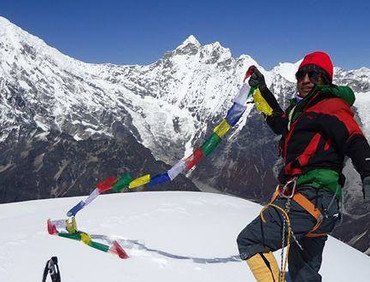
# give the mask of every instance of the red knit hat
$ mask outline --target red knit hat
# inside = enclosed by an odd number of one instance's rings
[[[329,56],[329,55],[324,52],[320,51],[317,51],[306,55],[298,68],[299,70],[305,66],[310,65],[314,65],[319,67],[324,70],[332,82],[333,78],[333,64]]]

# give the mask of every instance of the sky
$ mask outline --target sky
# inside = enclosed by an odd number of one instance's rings
[[[234,57],[247,53],[266,69],[270,69],[281,62],[296,62],[309,52],[322,49],[330,54],[336,66],[351,69],[370,66],[370,1],[364,0],[329,0],[283,1],[211,0],[207,1],[193,0],[164,0],[160,1],[150,0],[63,0],[0,0],[0,15],[34,35],[39,37],[63,53],[80,60],[91,63],[140,64],[149,64],[161,58],[164,53],[174,49],[190,35],[194,35],[202,45],[219,41],[222,46],[230,49]]]

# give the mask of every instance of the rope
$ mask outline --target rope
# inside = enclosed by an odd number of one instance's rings
[[[288,214],[290,207],[290,199],[288,199],[285,207],[286,209],[285,211],[283,208],[272,203],[267,204],[261,211],[260,214],[261,220],[262,218],[263,223],[267,223],[263,215],[263,212],[269,207],[273,207],[280,211],[284,217],[282,235],[282,244],[281,263],[280,267],[281,269],[279,277],[279,282],[281,282],[285,281],[286,272],[287,268],[288,257],[290,248],[291,241],[291,237],[293,233],[291,226],[291,222]],[[286,241],[286,251],[285,260],[284,257],[284,251],[285,239]],[[286,226],[288,227],[287,236],[285,234]]]

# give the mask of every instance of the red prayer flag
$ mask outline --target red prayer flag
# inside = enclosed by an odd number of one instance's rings
[[[111,176],[106,179],[98,183],[96,186],[98,189],[100,193],[101,193],[110,189],[117,181],[117,177],[113,176]]]
[[[188,170],[189,170],[195,165],[202,159],[204,155],[200,147],[198,147],[190,156],[185,159],[185,163]]]

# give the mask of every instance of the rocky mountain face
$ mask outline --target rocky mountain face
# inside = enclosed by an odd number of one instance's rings
[[[283,108],[295,93],[294,74],[299,63],[283,63],[268,72],[247,54],[234,59],[229,50],[217,43],[202,46],[192,35],[174,50],[168,52],[159,60],[149,65],[141,66],[137,65],[121,66],[106,64],[99,65],[83,63],[62,54],[42,41],[0,17],[0,202],[6,202],[42,198],[81,195],[89,193],[97,182],[110,175],[117,175],[130,171],[134,177],[147,173],[157,174],[166,170],[180,159],[189,155],[196,146],[200,145],[225,115],[241,85],[244,73],[251,64],[255,65],[264,73],[267,83]],[[276,185],[275,175],[280,166],[276,148],[278,139],[265,124],[263,119],[250,104],[242,118],[216,151],[185,176],[180,176],[166,186],[158,186],[154,189],[203,190],[207,187],[212,187],[223,193],[236,195],[262,203],[267,201]],[[335,235],[363,251],[368,250],[370,239],[369,229],[370,207],[363,203],[359,177],[349,162],[345,169],[348,180],[345,188],[344,221],[335,231]],[[355,106],[357,118],[370,138],[370,121],[366,112],[370,104],[370,70],[366,68],[348,71],[336,67],[335,74],[337,84],[348,84],[356,91],[357,99]]]
[[[118,176],[128,172],[138,176],[148,173],[155,175],[169,169],[169,165],[161,161],[155,160],[149,150],[136,141],[132,135],[126,135],[124,139],[103,137],[98,139],[89,139],[77,141],[68,134],[52,131],[45,132],[36,128],[32,130],[23,129],[16,135],[12,133],[0,144],[0,164],[7,164],[0,167],[0,194],[1,202],[10,202],[44,198],[72,196],[89,194],[95,187],[96,183],[110,176]],[[176,184],[172,182],[156,187],[156,190],[174,190],[199,191],[191,181],[182,175]],[[150,188],[142,187],[139,191],[151,190]]]

